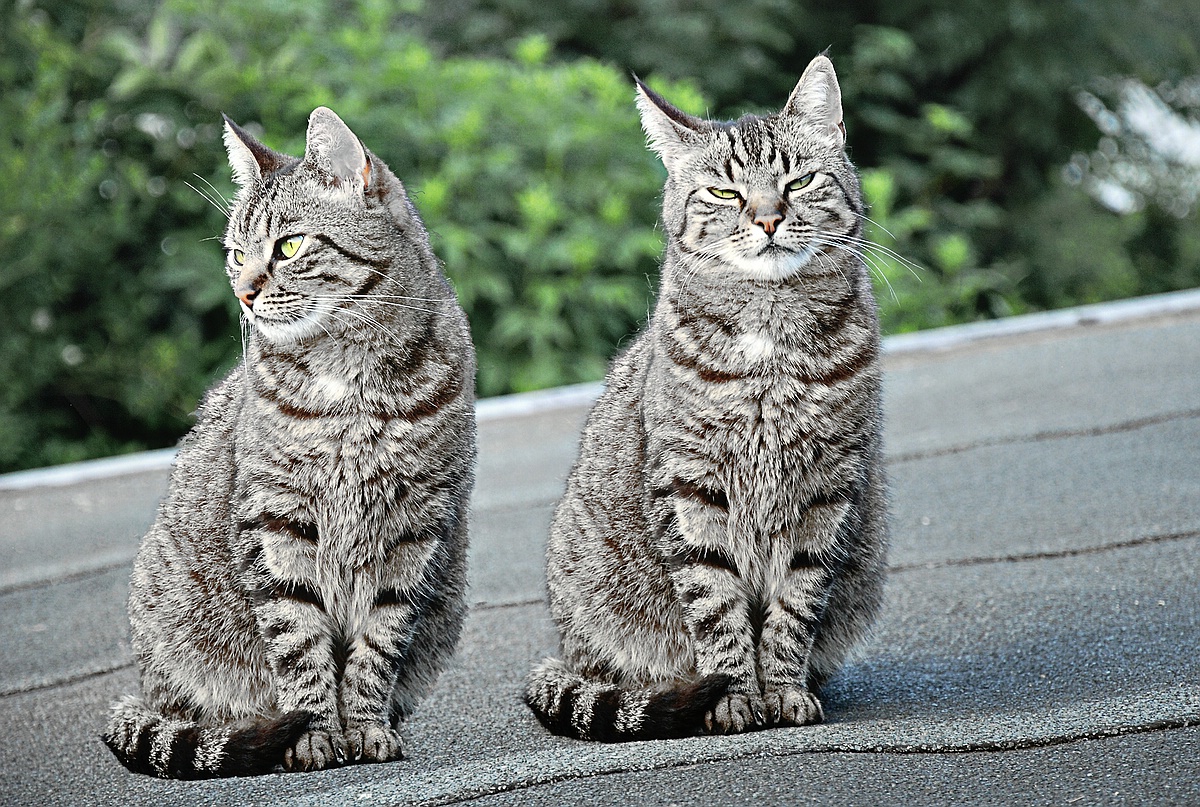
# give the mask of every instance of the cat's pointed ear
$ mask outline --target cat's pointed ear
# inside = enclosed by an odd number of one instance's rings
[[[235,182],[239,187],[244,187],[281,168],[285,162],[285,158],[262,144],[251,135],[232,121],[229,117],[223,114],[225,128],[223,136]]]
[[[657,153],[669,169],[688,151],[697,144],[700,133],[709,128],[706,122],[682,112],[644,84],[638,77],[634,76],[637,89],[636,101],[640,114],[642,126],[647,135],[650,148]]]
[[[321,169],[337,179],[339,183],[363,192],[371,182],[371,162],[361,141],[333,111],[325,107],[318,107],[310,115],[306,138],[305,161]]]
[[[822,53],[810,62],[785,105],[781,115],[802,117],[810,125],[815,125],[820,133],[832,140],[840,148],[845,146],[845,131],[840,88],[832,62]]]

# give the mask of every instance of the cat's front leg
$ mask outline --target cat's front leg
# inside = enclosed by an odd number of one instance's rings
[[[391,708],[393,691],[424,604],[436,586],[428,573],[443,559],[441,541],[429,535],[404,536],[393,548],[386,562],[377,574],[363,574],[358,578],[355,598],[361,611],[360,628],[349,640],[348,655],[338,695],[349,757],[353,761],[386,762],[403,758],[404,750],[400,735],[393,726]]]
[[[665,502],[671,506],[662,540],[670,576],[695,648],[697,672],[701,675],[724,674],[732,677],[726,693],[706,716],[707,730],[722,733],[735,733],[766,724],[766,713],[754,662],[754,645],[748,594],[737,560],[729,549],[728,532],[729,509],[726,494],[703,485],[675,479],[665,489]]]
[[[786,545],[790,555],[767,600],[758,651],[765,700],[771,723],[796,727],[824,720],[823,708],[816,694],[808,689],[809,659],[829,594],[831,584],[839,561],[838,538],[851,511],[849,501],[822,501],[808,506]]]
[[[265,516],[239,524],[250,551],[244,562],[243,577],[265,647],[265,654],[274,677],[276,704],[280,711],[303,710],[313,715],[307,730],[285,754],[284,765],[290,770],[318,770],[340,763],[346,755],[337,706],[336,660],[334,654],[334,626],[315,581],[316,526],[283,517]]]

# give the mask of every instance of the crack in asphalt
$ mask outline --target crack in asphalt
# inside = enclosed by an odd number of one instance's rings
[[[447,805],[468,803],[497,794],[522,791],[569,781],[576,781],[628,773],[644,773],[684,769],[708,764],[746,759],[780,759],[832,753],[867,755],[955,755],[975,753],[999,753],[1046,748],[1108,738],[1183,729],[1200,726],[1200,717],[1192,715],[1058,735],[1001,741],[985,741],[957,744],[878,744],[868,748],[858,745],[833,742],[799,750],[786,749],[777,751],[758,749],[744,753],[715,754],[706,759],[684,759],[642,766],[611,766],[597,771],[557,774],[538,779],[486,787],[478,787],[471,792],[436,797],[416,802],[420,807],[443,807]],[[391,802],[397,805],[407,802]]]
[[[1120,422],[1104,426],[1070,429],[1052,429],[1029,434],[995,438],[925,450],[903,452],[886,457],[885,463],[890,465],[935,458],[986,448],[1010,445],[1028,444],[1083,437],[1096,437],[1136,430],[1173,421],[1200,418],[1200,409],[1188,409]]]

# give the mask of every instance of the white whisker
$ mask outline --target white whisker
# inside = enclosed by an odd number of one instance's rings
[[[192,174],[207,186],[215,196],[223,202],[226,210],[230,210],[231,206],[229,200],[225,198],[221,192],[208,180],[204,177],[196,173]]]
[[[225,207],[220,204],[205,192],[185,180],[184,183],[201,197],[225,216],[228,217],[230,211]]]

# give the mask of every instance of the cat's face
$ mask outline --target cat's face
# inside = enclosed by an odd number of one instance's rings
[[[236,180],[241,187],[230,215],[225,237],[227,274],[247,319],[269,342],[283,344],[349,330],[369,331],[372,326],[362,304],[388,275],[388,255],[378,247],[396,233],[387,215],[370,203],[372,183],[381,181],[380,170],[350,130],[334,113],[321,107],[310,118],[305,158],[298,159],[272,152],[227,119],[225,138]]]
[[[748,116],[729,125],[688,117],[639,83],[639,106],[652,148],[662,157],[670,175],[664,193],[664,220],[669,234],[683,255],[704,259],[695,265],[726,268],[751,279],[781,282],[807,270],[821,272],[828,251],[848,245],[860,230],[861,208],[857,179],[845,155],[840,94],[831,63],[823,55],[812,62],[781,113],[767,117]]]

